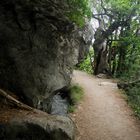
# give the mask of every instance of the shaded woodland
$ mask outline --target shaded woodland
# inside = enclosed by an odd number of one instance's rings
[[[52,140],[74,140],[75,134],[75,125],[72,119],[68,116],[69,112],[73,112],[77,103],[83,97],[83,89],[72,84],[73,69],[78,66],[80,69],[97,76],[102,75],[106,75],[112,78],[117,78],[121,81],[117,86],[125,90],[130,104],[134,109],[137,116],[140,117],[140,0],[58,0],[0,0],[0,86],[0,113],[2,114],[0,117],[0,140],[15,140],[24,139],[45,140],[46,138]],[[34,135],[34,131],[39,132]]]
[[[106,74],[112,77],[116,77],[122,80],[124,82],[120,82],[119,85],[120,88],[127,89],[128,100],[133,101],[132,106],[139,115],[140,111],[140,93],[139,95],[140,90],[139,86],[140,82],[140,0],[103,0],[95,1],[91,0],[92,14],[92,23],[94,27],[94,38],[92,46],[93,50],[91,49],[86,59],[83,63],[79,65],[80,69],[96,75],[102,74]]]

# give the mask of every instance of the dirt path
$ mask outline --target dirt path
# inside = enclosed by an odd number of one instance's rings
[[[79,133],[76,139],[77,140],[140,140],[140,128],[138,120],[137,120],[133,117],[132,112],[129,108],[127,104],[117,88],[116,83],[113,83],[112,80],[104,79],[99,79],[89,75],[83,72],[77,71],[74,72],[73,81],[76,83],[78,83],[84,88],[85,92],[85,96],[83,100],[79,106],[77,110],[73,116],[73,118],[78,128]]]

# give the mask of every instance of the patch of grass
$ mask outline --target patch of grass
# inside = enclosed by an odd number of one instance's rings
[[[70,96],[71,104],[72,104],[76,105],[83,97],[84,93],[83,88],[78,85],[74,85],[70,87]]]
[[[75,111],[77,104],[82,100],[84,93],[84,92],[83,88],[78,85],[72,85],[69,89],[69,93],[70,103],[68,111],[71,113]]]
[[[69,113],[71,113],[75,112],[76,106],[72,105],[69,105],[68,110]]]

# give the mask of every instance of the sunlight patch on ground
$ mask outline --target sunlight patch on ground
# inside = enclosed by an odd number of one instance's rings
[[[116,88],[117,88],[117,83],[107,82],[100,82],[99,85],[102,86],[110,86]]]

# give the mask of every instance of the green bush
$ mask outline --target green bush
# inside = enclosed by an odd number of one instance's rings
[[[84,92],[83,88],[78,85],[72,85],[69,89],[69,96],[70,100],[69,109],[68,111],[70,112],[74,112],[76,107],[76,106],[83,97],[84,93]]]
[[[69,105],[68,110],[69,113],[71,113],[75,112],[76,106],[72,105]]]
[[[125,71],[121,74],[119,78],[123,81],[129,82],[133,81],[137,81],[139,79],[140,75],[140,61],[139,61],[140,59],[138,55],[136,55],[135,64],[132,60],[132,62],[129,60],[133,59],[131,55],[131,57],[129,56],[128,58],[130,59],[126,59],[125,64],[127,67],[128,68],[127,71]],[[130,106],[131,106],[134,111],[135,115],[140,119],[140,83],[136,83],[138,84],[134,84],[136,85],[134,86],[129,87],[126,91],[126,94],[128,98],[128,102]]]
[[[126,91],[126,93],[128,97],[128,102],[130,105],[134,110],[136,116],[140,119],[140,84],[139,84],[135,85],[135,86],[128,89],[128,91]]]
[[[83,26],[85,22],[85,18],[90,18],[91,16],[91,11],[89,5],[89,0],[67,0],[70,8],[70,10],[67,14],[70,20],[76,23],[77,25],[82,26]]]
[[[91,60],[90,56],[91,55],[93,59],[93,52],[94,54],[93,49],[90,49],[90,54],[90,55],[88,54],[85,60],[79,64],[76,68],[76,69],[84,71],[90,74],[94,73],[93,72],[93,69],[91,65],[92,65],[91,62]]]
[[[90,58],[88,56],[83,62],[79,64],[77,68],[80,70],[84,71],[90,74],[94,72],[93,71],[91,65]]]

